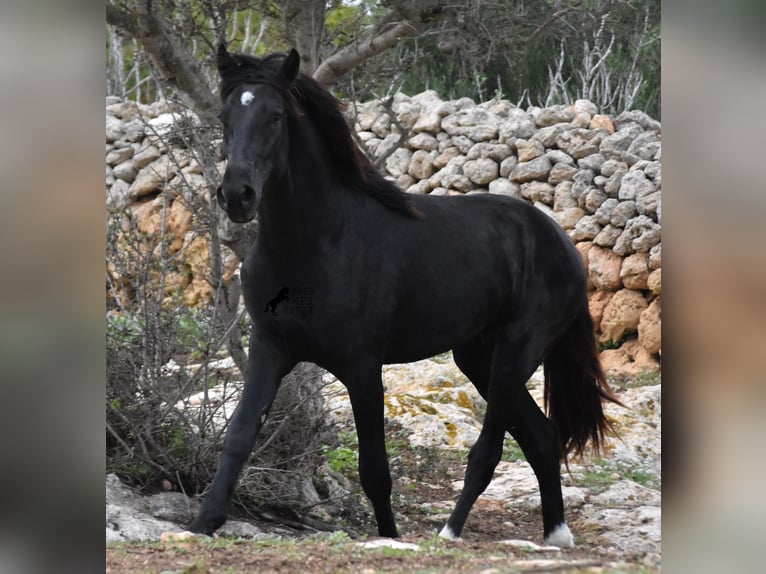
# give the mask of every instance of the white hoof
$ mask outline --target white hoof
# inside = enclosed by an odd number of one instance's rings
[[[574,548],[574,541],[571,532],[565,523],[561,523],[552,531],[550,535],[545,538],[544,544],[561,548]]]
[[[439,533],[439,537],[450,540],[456,540],[460,538],[455,535],[449,525],[445,525]]]

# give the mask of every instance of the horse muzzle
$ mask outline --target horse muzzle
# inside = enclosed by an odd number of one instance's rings
[[[218,204],[227,214],[232,221],[238,223],[245,223],[250,221],[255,217],[262,193],[263,186],[261,182],[256,182],[245,170],[227,169],[223,179],[222,185],[217,188],[216,197]]]

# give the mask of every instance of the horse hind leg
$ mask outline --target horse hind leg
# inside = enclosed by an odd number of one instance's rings
[[[572,547],[571,535],[564,521],[564,511],[560,479],[560,469],[555,432],[552,424],[542,412],[523,386],[536,366],[535,364],[527,377],[520,375],[516,381],[506,380],[507,385],[521,387],[514,402],[507,405],[502,417],[504,427],[517,441],[536,475],[540,489],[542,506],[545,543],[564,547]],[[474,341],[460,348],[454,349],[453,355],[457,365],[476,387],[480,394],[487,400],[488,396],[493,348],[492,343],[485,338]],[[450,537],[456,534],[458,516],[451,526],[449,522],[442,531],[442,536]],[[518,372],[523,372],[523,367],[519,366]],[[493,471],[497,463],[492,466]],[[510,353],[506,356],[515,356]]]

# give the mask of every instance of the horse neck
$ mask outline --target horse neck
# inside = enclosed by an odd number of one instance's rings
[[[260,214],[261,232],[271,235],[283,245],[287,236],[291,238],[288,244],[296,245],[301,238],[313,244],[337,226],[344,213],[344,199],[347,195],[341,182],[328,167],[331,163],[325,152],[326,147],[307,121],[296,121],[289,131],[290,149],[288,153],[288,172],[274,181],[268,199],[264,196],[264,204]]]

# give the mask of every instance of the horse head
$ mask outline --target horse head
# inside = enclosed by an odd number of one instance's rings
[[[221,81],[222,108],[219,116],[224,126],[223,148],[227,163],[221,186],[217,190],[218,204],[233,222],[244,223],[254,219],[264,193],[270,184],[276,183],[287,174],[288,129],[287,114],[291,112],[290,90],[299,74],[300,57],[294,49],[285,57],[260,59],[228,52],[222,44],[217,52],[217,66]]]

